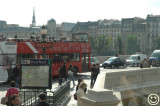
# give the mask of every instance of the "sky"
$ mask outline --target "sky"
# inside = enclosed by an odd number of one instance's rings
[[[32,22],[33,11],[33,7],[35,7],[36,26],[37,25],[39,26],[47,24],[47,21],[52,18],[55,20],[57,24],[61,24],[63,22],[69,22],[74,23],[81,22],[94,21],[106,19],[116,19],[120,20],[123,18],[130,18],[137,17],[146,18],[147,14],[160,15],[160,0],[0,0],[0,20],[7,21],[7,24],[18,24],[21,26],[29,26]]]

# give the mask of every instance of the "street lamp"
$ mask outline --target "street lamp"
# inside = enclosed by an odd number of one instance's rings
[[[45,39],[47,32],[46,27],[43,25],[40,31],[42,39],[44,39],[40,42],[45,43]],[[41,48],[43,49],[43,58],[45,58],[45,47]]]
[[[43,40],[42,42],[45,42],[45,38],[47,33],[46,27],[43,25],[40,31],[41,35],[41,36]]]

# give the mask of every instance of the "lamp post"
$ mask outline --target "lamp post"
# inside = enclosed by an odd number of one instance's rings
[[[42,41],[40,42],[45,43],[46,42],[45,39],[47,32],[46,27],[43,25],[41,28],[40,34],[41,32]],[[43,58],[45,58],[45,47],[41,48],[43,49]]]

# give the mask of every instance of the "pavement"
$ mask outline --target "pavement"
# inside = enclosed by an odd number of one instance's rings
[[[86,73],[82,73],[78,75],[75,79],[75,83],[77,86],[78,82],[78,79],[81,78],[86,82],[88,90],[90,87],[90,73],[88,72]],[[76,86],[73,86],[73,82],[71,80],[71,83],[70,88],[71,86],[70,90],[71,98],[68,104],[66,105],[69,106],[77,106],[77,101],[73,99],[75,98],[73,96],[76,91]],[[9,87],[9,85],[0,85],[0,101],[1,99],[1,98],[5,96],[6,92]],[[8,74],[7,76],[7,71],[3,71],[0,66],[0,82],[3,82],[7,80]],[[58,83],[58,79],[53,79],[52,90],[50,91],[53,91],[57,89],[59,85]],[[0,106],[5,106],[1,104],[0,104]]]

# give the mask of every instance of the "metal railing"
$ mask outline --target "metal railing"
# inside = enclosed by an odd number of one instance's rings
[[[36,106],[34,105],[38,104],[39,100],[38,102],[38,95],[43,92],[44,94],[45,92],[47,96],[46,101],[52,106],[60,106],[66,98],[67,99],[70,95],[70,81],[68,81],[64,83],[60,86],[54,91],[47,90],[41,89],[24,89],[19,91],[20,96],[21,106]]]

